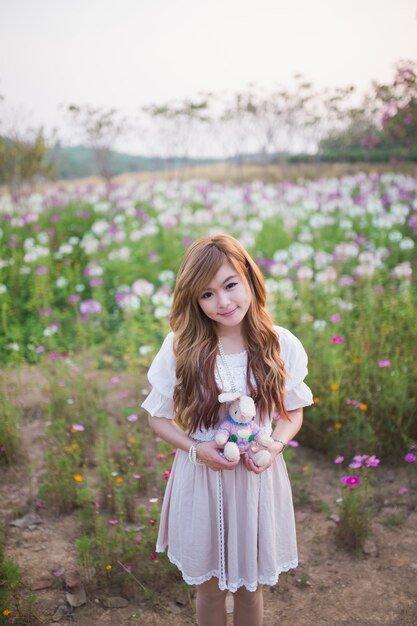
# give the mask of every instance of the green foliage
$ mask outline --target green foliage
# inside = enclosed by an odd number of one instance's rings
[[[16,405],[16,398],[12,396],[12,391],[10,385],[10,381],[5,373],[0,378],[0,413],[1,417],[0,422],[0,465],[4,464],[12,466],[16,464],[21,454],[21,443],[18,431],[18,425],[19,411]]]
[[[51,177],[53,170],[53,164],[46,159],[48,148],[48,144],[43,129],[39,128],[35,133],[29,133],[24,138],[0,136],[0,182],[8,185],[10,189],[14,191],[24,183],[33,181],[37,177],[45,178]]]
[[[355,554],[360,554],[362,550],[364,543],[370,532],[370,525],[372,512],[366,500],[358,489],[349,489],[344,493],[339,512],[340,520],[336,530],[336,539],[339,546]]]

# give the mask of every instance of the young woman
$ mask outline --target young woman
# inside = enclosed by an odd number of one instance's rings
[[[280,573],[297,566],[297,550],[291,489],[282,453],[302,425],[303,407],[313,403],[311,391],[303,381],[307,373],[307,356],[299,340],[289,331],[273,324],[265,308],[266,296],[263,277],[253,260],[237,240],[227,235],[202,237],[188,248],[177,276],[170,321],[171,329],[147,374],[153,389],[142,405],[150,414],[149,423],[157,435],[178,448],[163,502],[157,547],[158,552],[167,549],[170,560],[177,565],[188,585],[197,585],[197,617],[199,626],[226,626],[225,598],[228,591],[234,593],[234,626],[261,626],[263,619],[262,585],[275,585]],[[214,439],[216,426],[227,417],[227,408],[217,400],[221,392],[234,392],[253,397],[257,408],[256,421],[264,433],[272,435],[271,458],[267,466],[257,467],[246,453],[236,462],[229,462]],[[272,419],[275,411],[279,416],[275,423]]]

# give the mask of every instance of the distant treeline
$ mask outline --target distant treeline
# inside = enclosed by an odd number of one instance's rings
[[[94,176],[99,174],[94,149],[82,146],[62,147],[55,148],[48,153],[48,159],[54,166],[54,175],[56,179],[73,179]],[[221,159],[183,158],[169,158],[140,156],[112,151],[110,155],[110,165],[113,176],[125,173],[145,171],[146,172],[213,164],[221,161]]]

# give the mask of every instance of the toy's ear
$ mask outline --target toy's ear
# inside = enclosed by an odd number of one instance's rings
[[[227,393],[223,393],[218,396],[218,400],[220,403],[231,402],[239,398],[241,394],[237,392],[225,392]]]

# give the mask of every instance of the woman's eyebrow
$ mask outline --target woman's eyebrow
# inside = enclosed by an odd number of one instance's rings
[[[239,278],[238,277],[237,275],[233,275],[228,277],[222,282],[222,286],[223,285],[229,281],[233,279]],[[213,291],[213,288],[211,287],[207,287],[204,291],[203,293],[207,291]]]

